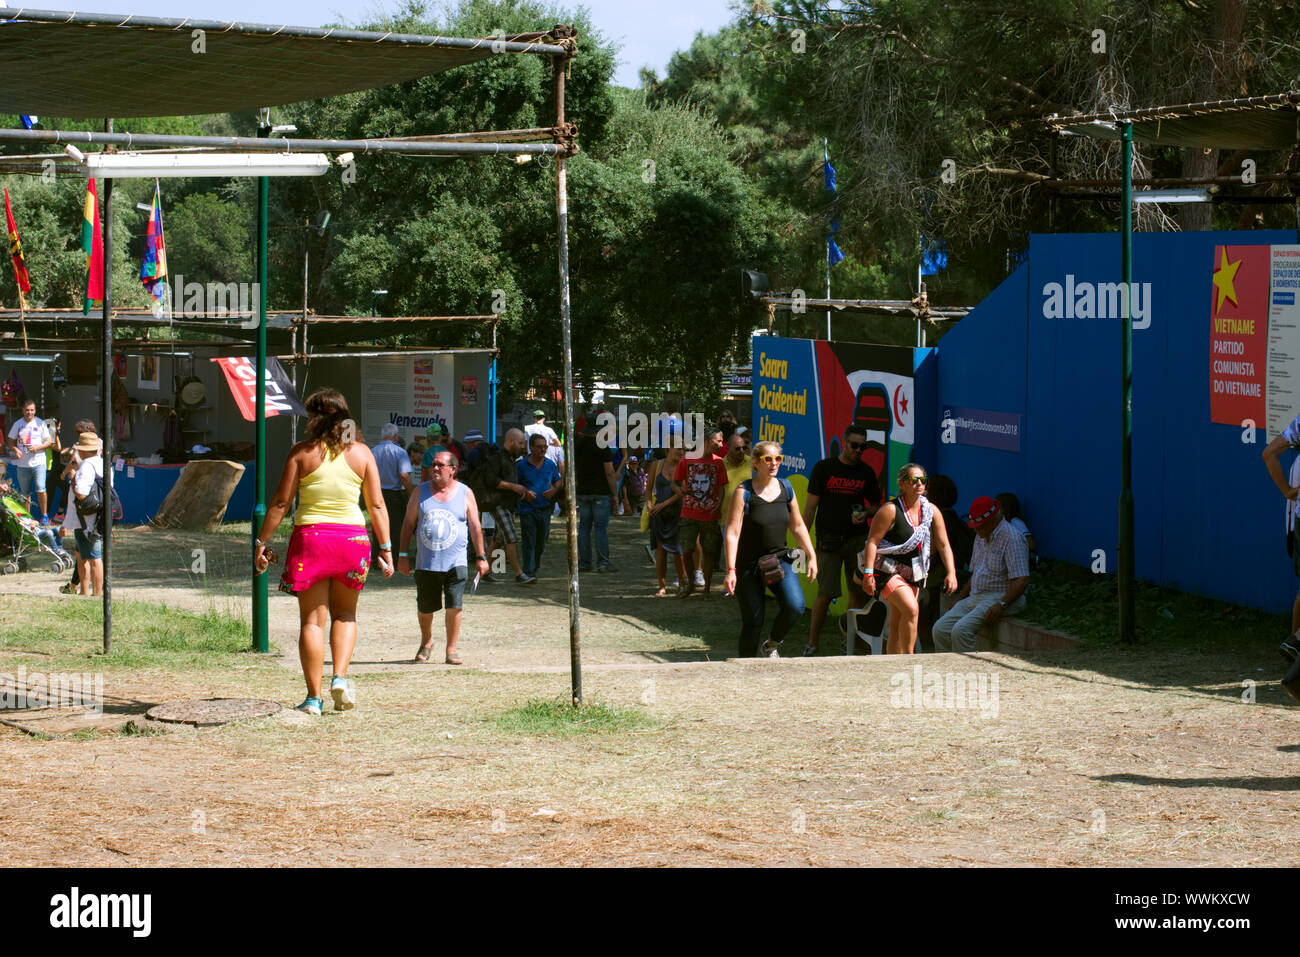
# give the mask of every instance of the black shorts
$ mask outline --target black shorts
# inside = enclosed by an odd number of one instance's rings
[[[440,610],[445,606],[449,609],[461,609],[463,604],[463,596],[467,580],[467,566],[457,566],[446,572],[442,572],[416,569],[413,574],[417,590],[417,609],[420,614],[432,614]]]

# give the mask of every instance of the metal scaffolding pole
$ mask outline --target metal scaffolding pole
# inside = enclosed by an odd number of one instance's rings
[[[112,601],[111,568],[112,549],[113,427],[112,384],[116,374],[113,357],[112,294],[113,210],[112,202],[114,183],[113,179],[104,179],[104,210],[102,230],[103,254],[103,335],[102,408],[103,412],[102,461],[104,486],[103,509],[98,519],[96,531],[102,534],[103,608],[103,652],[108,655],[112,649]],[[105,122],[105,131],[112,132],[113,119],[108,117]],[[75,495],[70,498],[67,508],[75,507]]]
[[[1121,318],[1121,489],[1119,500],[1118,572],[1119,580],[1119,637],[1122,642],[1135,642],[1134,499],[1132,485],[1132,321],[1131,317],[1132,221],[1132,123],[1120,123],[1122,150],[1121,278],[1125,305]]]
[[[576,708],[583,704],[582,685],[577,532],[578,528],[574,448],[573,365],[572,360],[566,164],[565,156],[559,155],[556,162],[556,198],[558,245],[559,290],[562,329],[564,372],[565,455],[566,533],[569,577],[569,598],[572,702]],[[565,60],[555,60],[556,75],[555,86],[557,126],[565,123]]]
[[[266,390],[267,318],[266,312],[267,288],[269,178],[259,176],[257,208],[257,270],[259,319],[256,344],[256,365],[257,387],[256,397],[254,505],[250,539],[250,563],[256,552],[256,541],[266,514],[266,419],[265,414]],[[252,631],[254,651],[269,652],[268,574],[258,574],[253,568]],[[270,133],[269,123],[263,123],[258,130],[258,137],[267,137]]]

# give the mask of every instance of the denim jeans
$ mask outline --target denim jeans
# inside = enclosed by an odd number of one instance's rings
[[[742,628],[739,644],[739,657],[754,657],[757,652],[765,616],[765,593],[767,589],[760,573],[753,569],[737,571],[736,596],[742,619]],[[780,564],[784,572],[784,580],[771,588],[779,607],[770,638],[773,642],[781,642],[805,611],[805,599],[798,575],[790,562],[782,560]]]
[[[592,565],[592,532],[594,523],[596,556],[598,566],[603,567],[610,565],[610,552],[608,530],[611,514],[611,503],[608,495],[579,495],[578,500],[580,512],[578,538],[579,562],[580,567],[590,569]]]
[[[524,574],[534,575],[539,565],[549,532],[551,520],[551,505],[545,507],[519,513],[519,528],[521,544],[519,557]]]
[[[973,594],[955,603],[948,612],[931,626],[935,652],[942,653],[951,651],[968,653],[977,651],[979,631],[985,627],[984,616],[988,609],[1002,597],[1003,591]],[[1026,607],[1023,595],[1005,607],[1004,616],[1014,615]]]

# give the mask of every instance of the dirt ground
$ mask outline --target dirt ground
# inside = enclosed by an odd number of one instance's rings
[[[263,721],[154,735],[74,734],[43,740],[0,726],[5,785],[0,791],[0,851],[47,865],[575,864],[674,865],[1296,865],[1300,853],[1286,838],[1297,786],[1298,716],[1275,681],[1281,670],[1272,635],[1208,659],[1154,647],[1092,649],[1024,659],[997,654],[733,661],[738,623],[732,599],[658,599],[629,522],[615,530],[616,574],[581,576],[586,697],[648,716],[638,730],[567,736],[505,731],[496,719],[529,700],[567,695],[569,652],[561,528],[554,531],[538,586],[489,585],[466,606],[462,668],[410,663],[418,640],[410,580],[371,581],[361,600],[356,711],[313,719],[290,712]],[[246,584],[238,581],[247,540],[234,533],[198,535],[132,528],[118,537],[117,599],[246,616]],[[292,706],[303,697],[296,652],[296,601],[272,593],[271,634],[279,655],[179,673],[117,666],[93,654],[98,637],[87,635],[83,668],[103,670],[109,710],[122,717],[163,701],[214,696],[265,697]],[[0,620],[62,600],[51,572],[0,577]],[[806,618],[782,652],[796,656],[806,640]],[[9,648],[0,653],[0,672],[30,659]],[[190,570],[203,549],[204,575]]]

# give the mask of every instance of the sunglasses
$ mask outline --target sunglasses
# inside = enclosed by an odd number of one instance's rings
[[[438,463],[433,463],[430,467],[434,469],[450,469],[456,467],[450,464]]]
[[[779,464],[783,462],[783,455],[764,455],[760,457],[762,461],[770,464],[772,463]]]
[[[910,476],[904,478],[902,481],[909,484],[920,485],[925,484],[927,480],[925,476]]]
[[[861,442],[849,441],[847,444],[849,448],[856,450],[862,449],[866,447],[866,442]]]

